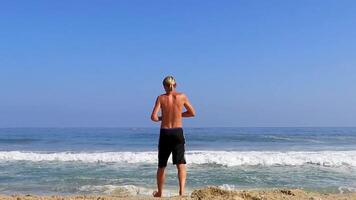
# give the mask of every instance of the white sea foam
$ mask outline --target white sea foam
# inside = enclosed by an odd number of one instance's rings
[[[105,194],[117,196],[124,196],[122,197],[129,196],[151,196],[154,191],[156,191],[156,188],[151,188],[143,187],[132,185],[83,185],[85,186],[81,186],[78,190],[81,192]],[[162,195],[168,197],[178,195],[178,194],[175,187],[174,189],[169,188],[165,188]],[[190,194],[191,191],[188,189],[185,194]]]
[[[185,154],[188,164],[215,164],[227,166],[256,165],[263,165],[267,166],[276,165],[301,165],[310,164],[326,166],[356,166],[356,151],[289,151],[285,152],[273,151],[190,151]],[[113,163],[140,163],[153,164],[157,163],[157,152],[152,151],[140,152],[59,152],[55,153],[37,152],[7,151],[0,151],[0,161],[31,161],[35,162],[44,161],[82,162],[92,163],[96,162]]]
[[[228,184],[224,184],[219,186],[218,187],[225,190],[233,191],[231,190],[236,190],[239,188],[234,185]]]
[[[340,193],[345,193],[356,192],[356,188],[354,187],[344,186],[340,186],[338,189]]]
[[[124,185],[120,186],[110,185],[97,185],[99,186],[93,185],[83,185],[85,186],[81,186],[79,189],[80,192],[98,193],[109,194],[113,194],[121,196],[128,196],[145,195],[149,195],[154,191],[151,189],[145,188],[132,185]]]

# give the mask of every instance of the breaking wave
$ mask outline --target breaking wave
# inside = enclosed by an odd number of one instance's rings
[[[241,165],[252,166],[258,165],[267,166],[276,165],[291,166],[312,164],[332,167],[336,166],[356,166],[356,151],[288,151],[284,152],[278,151],[188,151],[186,154],[187,163],[192,164],[214,164],[228,166],[243,166]],[[43,152],[7,151],[0,151],[0,161],[30,161],[35,162],[48,161],[71,162],[80,162],[93,163],[97,162],[110,163],[133,163],[157,164],[157,152],[152,151],[138,152],[57,152],[53,153]]]

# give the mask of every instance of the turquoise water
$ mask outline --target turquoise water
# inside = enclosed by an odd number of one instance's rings
[[[335,192],[342,192],[355,191],[356,185],[356,128],[185,128],[185,135],[187,143],[188,191],[209,185],[216,185],[227,189],[270,188],[280,187],[301,188],[308,190]],[[23,128],[19,129],[0,129],[0,193],[71,194],[96,193],[100,194],[121,193],[128,193],[134,195],[150,195],[155,187],[155,177],[157,162],[157,145],[159,129],[151,128]],[[177,193],[177,183],[175,166],[170,164],[167,166],[166,195],[173,195]]]

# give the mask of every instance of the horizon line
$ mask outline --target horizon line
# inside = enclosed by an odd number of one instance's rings
[[[183,126],[183,128],[356,128],[356,126]],[[59,128],[57,129],[64,128],[155,128],[159,129],[161,127],[147,126],[140,126],[134,127],[136,126],[20,126],[18,127],[12,126],[10,127],[0,127],[0,129],[4,129],[19,128],[23,129],[28,128]]]

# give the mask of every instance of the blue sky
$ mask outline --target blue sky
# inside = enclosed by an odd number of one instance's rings
[[[356,126],[356,2],[351,0],[335,1],[322,0],[222,1],[148,1],[142,0],[116,1],[24,1],[9,0],[0,2],[0,127],[149,127],[159,125],[150,122],[149,117],[156,96],[163,92],[161,82],[165,75],[174,75],[178,83],[178,90],[186,93],[197,110],[197,118],[183,121],[186,126],[202,127],[211,126]]]

